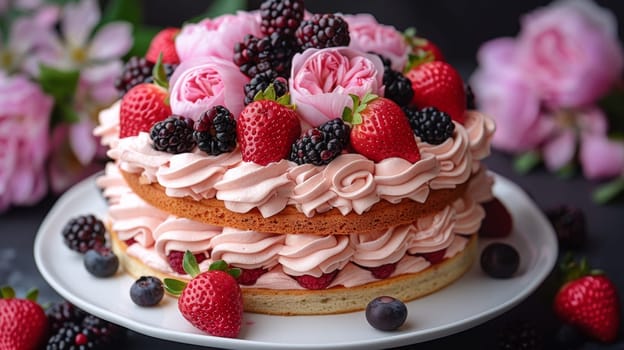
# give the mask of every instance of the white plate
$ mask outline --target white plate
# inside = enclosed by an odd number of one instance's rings
[[[38,232],[34,247],[35,261],[42,275],[57,292],[72,303],[97,316],[144,334],[159,338],[185,343],[232,349],[355,349],[394,347],[421,342],[449,335],[478,325],[504,312],[520,302],[536,289],[553,268],[557,255],[557,245],[552,227],[542,213],[519,187],[503,177],[497,175],[494,191],[511,212],[515,225],[513,234],[503,240],[512,244],[519,250],[521,257],[520,270],[514,278],[501,280],[487,277],[481,270],[478,261],[462,278],[439,292],[408,303],[408,319],[399,331],[389,332],[377,331],[368,325],[363,312],[324,316],[273,316],[245,313],[239,339],[220,338],[207,335],[192,327],[178,312],[175,299],[166,297],[158,307],[142,308],[134,305],[129,296],[129,289],[134,280],[121,272],[111,278],[99,279],[92,276],[84,269],[81,256],[65,247],[62,241],[61,230],[70,217],[91,213],[101,217],[105,216],[106,206],[92,178],[79,183],[61,197],[44,220]],[[481,238],[480,251],[489,241]]]

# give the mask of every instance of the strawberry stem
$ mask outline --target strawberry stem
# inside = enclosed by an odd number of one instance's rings
[[[187,250],[186,251],[183,257],[183,268],[185,272],[189,274],[192,278],[196,277],[200,272],[199,266],[196,259],[194,255],[191,251]]]
[[[152,74],[154,82],[159,86],[164,88],[167,89],[169,88],[169,84],[167,78],[165,69],[162,60],[163,56],[162,52],[161,52],[154,67],[153,66]]]
[[[218,270],[223,271],[231,275],[232,277],[237,278],[240,276],[241,272],[242,271],[238,268],[230,268],[228,264],[223,260],[219,260],[212,263],[209,268],[210,271]]]
[[[15,297],[15,293],[12,287],[8,286],[3,286],[5,287],[0,288],[0,298],[10,299]]]
[[[362,123],[362,118],[361,113],[365,110],[369,103],[378,98],[380,96],[370,93],[366,93],[362,99],[358,96],[354,94],[349,95],[353,102],[353,108],[345,107],[343,111],[342,118],[345,122],[349,123],[352,125],[357,125]]]
[[[586,258],[582,258],[578,261],[576,261],[572,253],[568,251],[564,256],[560,265],[560,269],[562,273],[563,277],[563,283],[566,283],[588,275],[600,275],[605,273],[602,270],[596,269],[590,269],[589,265]]]
[[[287,93],[277,98],[277,93],[273,84],[269,84],[269,86],[265,89],[257,92],[254,97],[254,101],[268,100],[277,102],[279,104],[291,109],[295,110],[295,105],[291,104],[290,95],[291,94]]]
[[[32,289],[30,289],[26,294],[26,299],[31,301],[36,302],[38,297],[39,292],[38,289],[34,288]]]

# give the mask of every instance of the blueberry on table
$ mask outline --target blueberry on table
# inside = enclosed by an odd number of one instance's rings
[[[109,248],[101,247],[100,248],[87,250],[83,258],[84,265],[88,272],[97,277],[109,277],[115,274],[119,267],[119,259]]]
[[[405,304],[401,300],[388,296],[381,296],[374,299],[368,304],[365,312],[367,320],[371,326],[377,329],[385,331],[390,331],[398,329],[405,322],[407,315],[407,309]]]
[[[162,281],[156,277],[150,276],[142,276],[132,284],[130,291],[130,297],[135,304],[141,306],[153,306],[158,304],[162,299],[164,295],[164,287]]]
[[[503,279],[512,277],[518,269],[520,260],[518,251],[512,245],[498,242],[489,244],[482,252],[480,261],[482,270],[490,276],[495,278],[499,278]]]

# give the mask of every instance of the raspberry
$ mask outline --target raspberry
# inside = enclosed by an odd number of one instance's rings
[[[442,143],[447,139],[451,137],[454,131],[455,126],[450,116],[446,113],[440,111],[434,107],[427,107],[420,110],[415,110],[411,108],[405,108],[403,109],[410,122],[410,124],[415,134],[420,137],[421,141],[436,145]]]
[[[437,251],[424,253],[421,254],[425,259],[429,261],[432,265],[442,261],[446,252],[446,249],[442,249]]]
[[[372,274],[374,278],[380,279],[384,279],[390,277],[391,274],[395,271],[397,264],[398,263],[388,263],[390,264],[385,264],[380,266],[371,268],[367,268]]]
[[[254,101],[255,96],[260,92],[266,90],[270,84],[273,84],[276,94],[276,99],[288,93],[288,82],[284,77],[280,77],[275,71],[270,70],[255,75],[244,87],[245,95],[244,103],[247,105]]]
[[[83,254],[88,250],[94,248],[104,246],[106,238],[105,237],[106,230],[104,224],[92,214],[87,215],[82,215],[71,219],[64,227],[62,233],[64,239],[64,243],[71,249]]]
[[[252,35],[247,35],[241,43],[235,44],[233,60],[243,73],[251,78],[262,72],[273,71],[287,79],[290,75],[291,64],[293,56],[300,50],[293,37],[274,32],[269,36],[259,38]]]
[[[294,276],[295,280],[304,288],[312,290],[316,290],[323,289],[327,288],[331,283],[337,274],[339,270],[335,270],[329,273],[325,273],[319,277],[316,277],[309,275]]]
[[[211,155],[218,155],[222,153],[231,152],[236,146],[236,122],[230,111],[226,107],[218,105],[213,107],[201,115],[198,121],[194,125],[193,138],[198,145],[199,149]]]
[[[164,120],[156,123],[155,122],[150,131],[150,136],[153,143],[153,148],[159,151],[163,151],[168,153],[175,154],[189,152],[197,145],[193,137],[193,120],[177,115],[173,115]]]
[[[343,46],[348,46],[350,42],[349,32],[347,23],[342,17],[331,14],[315,14],[308,20],[303,20],[295,33],[297,41],[302,51],[309,48],[325,48]]]
[[[125,64],[121,76],[116,79],[115,83],[115,87],[120,94],[122,95],[135,86],[142,83],[151,83],[154,81],[153,76],[153,69],[155,64],[142,57],[132,56]],[[177,66],[176,64],[171,64],[163,63],[163,66],[167,79],[169,79]]]
[[[256,268],[254,269],[241,269],[241,273],[237,279],[238,283],[241,285],[251,285],[255,284],[258,278],[262,275],[267,272],[267,270],[263,268]]]
[[[327,164],[337,157],[348,144],[350,129],[340,118],[328,121],[316,128],[309,129],[299,138],[292,144],[289,159],[301,165],[307,163],[317,165],[322,165]]]
[[[269,35],[276,32],[288,35],[293,35],[300,24],[304,16],[304,0],[266,0],[260,5],[261,25],[261,30],[264,34]]]
[[[183,275],[187,274],[183,267],[183,262],[184,252],[180,251],[171,251],[167,257],[168,262],[171,268],[176,272]],[[206,255],[202,253],[194,254],[194,255],[198,264],[205,260],[206,260]]]

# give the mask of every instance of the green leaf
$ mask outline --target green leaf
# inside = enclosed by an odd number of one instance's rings
[[[592,197],[595,202],[601,204],[605,204],[614,199],[619,195],[624,194],[624,177],[620,177],[599,187],[593,192]]]
[[[535,151],[530,151],[517,156],[514,160],[513,166],[515,170],[521,174],[526,174],[528,173],[541,163],[541,157],[539,153]]]
[[[26,299],[31,301],[36,302],[39,294],[39,291],[35,288],[28,290],[26,294]]]
[[[164,287],[167,292],[168,293],[172,295],[177,296],[181,295],[187,284],[188,283],[186,283],[182,281],[170,278],[165,278],[163,281]]]
[[[154,81],[157,85],[167,89],[169,88],[169,84],[164,66],[162,62],[162,58],[163,56],[162,51],[159,55],[158,59],[153,69],[152,73]]]
[[[609,134],[611,137],[624,134],[624,87],[615,87],[597,103],[609,118]]]
[[[44,65],[40,65],[40,72],[39,83],[45,93],[53,97],[58,103],[65,103],[72,100],[77,88],[78,82],[80,75],[80,71],[76,70],[62,70]]]
[[[228,264],[223,260],[218,260],[210,264],[209,268],[209,272],[210,271],[218,270],[225,271],[228,269]]]
[[[226,272],[236,279],[241,275],[242,271],[240,268],[230,268],[226,270]]]
[[[102,18],[100,25],[115,21],[125,21],[130,23],[137,27],[143,23],[143,14],[140,0],[110,0],[104,9]]]
[[[195,257],[191,251],[187,250],[184,255],[183,260],[183,267],[184,271],[188,273],[191,277],[195,277],[200,274],[200,271],[199,266]]]
[[[4,287],[0,288],[0,298],[10,299],[15,297],[15,292],[12,287],[8,286],[2,286]]]
[[[191,19],[189,22],[198,22],[205,18],[213,18],[221,15],[230,13],[234,13],[239,10],[247,8],[247,0],[215,0],[209,8],[203,13]]]
[[[563,179],[569,179],[573,177],[575,175],[576,171],[576,167],[574,163],[570,163],[566,165],[565,165],[558,169],[557,170],[557,176]]]

